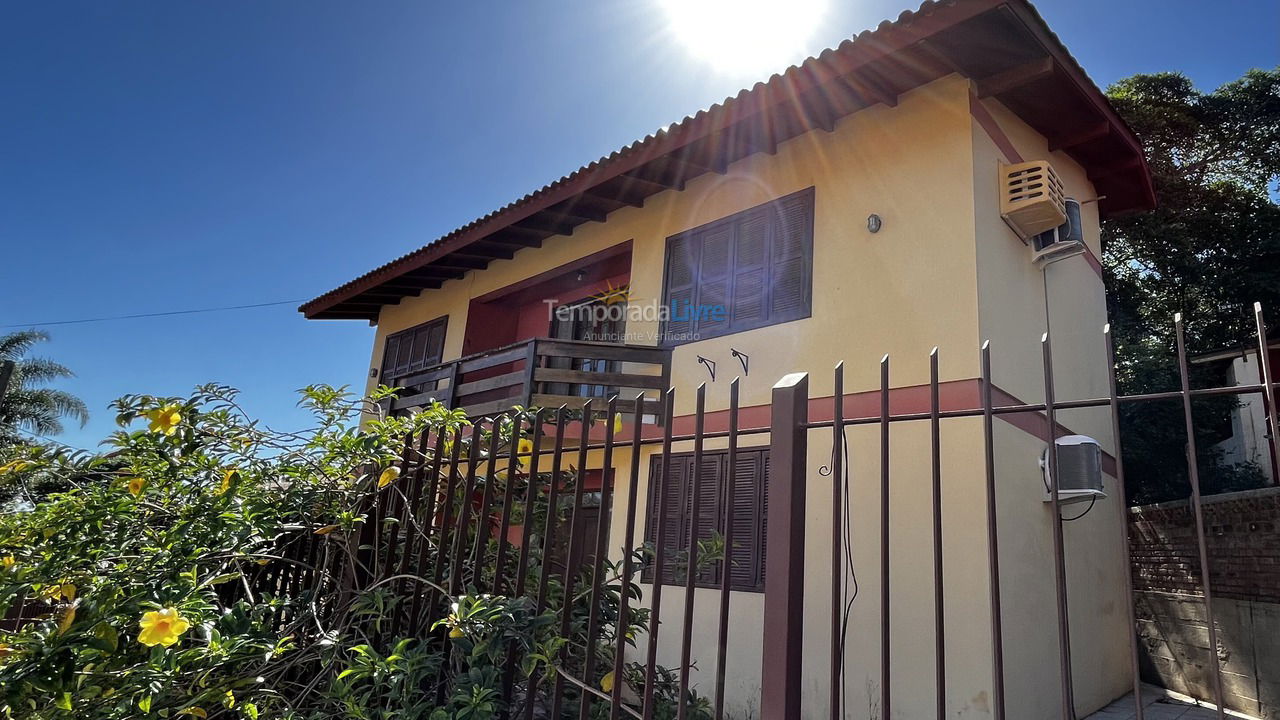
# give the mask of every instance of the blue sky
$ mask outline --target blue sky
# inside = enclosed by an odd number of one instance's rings
[[[129,2],[27,0],[4,3],[0,17],[0,325],[311,298],[672,121],[732,94],[762,77],[708,65],[670,33],[658,0],[555,0],[465,3],[289,1]],[[219,381],[242,388],[246,407],[270,424],[290,429],[305,422],[292,391],[310,382],[359,385],[366,372],[373,329],[362,322],[305,322],[291,305],[164,318],[47,327],[54,340],[41,349],[79,374],[60,386],[85,398],[94,416],[86,429],[68,428],[61,441],[89,448],[114,427],[106,403],[124,393],[184,394],[197,383]],[[1042,0],[1037,8],[1100,86],[1136,72],[1181,70],[1209,90],[1251,68],[1280,64],[1280,3],[1264,0]],[[915,0],[833,0],[819,27],[804,45],[808,55],[896,15]]]

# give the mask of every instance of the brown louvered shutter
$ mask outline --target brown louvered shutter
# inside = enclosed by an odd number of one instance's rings
[[[760,325],[767,320],[768,298],[768,212],[763,210],[749,212],[740,222],[735,224],[733,282],[732,301],[729,306],[732,326],[736,330]]]
[[[668,245],[665,285],[666,289],[666,303],[672,315],[666,326],[664,342],[682,343],[688,341],[697,330],[694,320],[694,308],[701,246],[694,233],[671,238]]]
[[[730,286],[733,279],[733,254],[734,224],[725,223],[696,235],[702,249],[697,279],[698,290],[696,304],[700,317],[695,321],[697,334],[705,337],[723,334],[729,328],[729,315],[726,309],[718,318],[708,312],[714,308],[728,308],[730,293]]]
[[[683,549],[687,533],[685,529],[686,516],[682,509],[688,496],[686,486],[692,465],[692,458],[676,457],[671,459],[671,471],[666,483],[662,499],[662,509],[658,505],[658,488],[662,480],[662,457],[652,458],[650,472],[650,491],[648,519],[646,525],[646,540],[654,545],[655,551],[659,542],[657,535],[659,512],[666,513],[665,533],[661,541],[665,558],[661,576],[664,583],[672,584],[676,555]],[[648,569],[643,576],[644,581],[653,582],[653,571]]]
[[[382,373],[383,383],[392,378],[414,372],[439,363],[442,358],[447,320],[446,316],[386,337]]]
[[[686,516],[692,518],[692,503],[694,487],[698,488],[700,496],[699,511],[696,523],[696,536],[699,541],[709,540],[720,528],[720,519],[722,515],[717,497],[720,489],[725,467],[725,456],[720,453],[707,453],[703,455],[701,476],[696,478],[692,475],[693,459],[689,458],[690,475],[688,482]],[[697,578],[697,584],[713,584],[718,582],[715,564],[699,563],[707,565]],[[686,528],[682,549],[688,550],[688,529]]]
[[[385,344],[381,375],[382,381],[387,381],[391,376],[399,374],[398,358],[402,337],[402,335],[397,334],[388,337]]]
[[[737,453],[736,462],[737,470],[732,493],[727,494],[733,504],[733,547],[726,552],[731,561],[731,588],[739,590],[762,590],[759,547],[761,538],[762,514],[761,492],[764,456],[768,453],[760,450],[741,450]]]
[[[768,503],[769,469],[770,455],[768,450],[761,450],[761,470],[755,490],[759,499],[758,531],[756,546],[756,567],[758,575],[758,589],[763,591],[766,574],[766,558],[768,523]]]
[[[771,322],[780,322],[807,316],[810,310],[812,239],[813,194],[806,192],[786,198],[775,205],[776,211],[773,219],[770,266],[771,293],[769,309]]]

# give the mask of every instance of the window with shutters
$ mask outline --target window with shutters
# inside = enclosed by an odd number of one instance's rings
[[[698,228],[668,238],[664,276],[664,303],[671,312],[661,334],[665,345],[675,345],[808,317],[811,313],[814,189],[810,188]]]
[[[387,383],[398,377],[427,368],[441,362],[448,317],[445,316],[388,336],[386,340],[380,377],[380,382]]]
[[[655,549],[660,541],[665,555],[660,578],[664,584],[685,585],[683,559],[687,554],[691,530],[699,540],[708,540],[717,532],[732,544],[726,550],[731,576],[730,589],[763,592],[766,529],[767,487],[769,452],[767,448],[738,449],[735,459],[736,472],[730,472],[728,451],[709,451],[702,454],[702,472],[696,474],[693,454],[678,454],[670,456],[670,471],[664,474],[663,457],[655,456],[651,462],[645,538]],[[696,586],[720,587],[724,563],[716,562],[704,568],[695,580]],[[653,583],[655,568],[651,566],[644,572],[643,581]],[[658,538],[659,513],[666,515],[662,539]],[[693,513],[695,492],[700,498],[696,522]],[[731,524],[732,534],[726,532],[726,517]]]

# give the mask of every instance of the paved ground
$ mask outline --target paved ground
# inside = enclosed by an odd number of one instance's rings
[[[1149,685],[1143,685],[1143,703],[1145,720],[1218,720],[1216,706],[1186,696]],[[1093,715],[1089,716],[1086,720],[1133,720],[1136,716],[1134,701],[1131,693],[1125,697],[1117,700]],[[1238,720],[1257,720],[1244,714],[1228,711],[1226,717]]]

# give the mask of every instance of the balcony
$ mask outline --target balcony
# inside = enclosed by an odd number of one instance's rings
[[[563,405],[576,410],[592,399],[601,410],[607,398],[617,393],[620,412],[634,412],[636,395],[644,391],[641,413],[661,417],[663,392],[670,383],[671,349],[601,342],[534,338],[439,364],[409,374],[384,378],[383,384],[401,388],[400,397],[389,401],[388,410],[395,412],[439,402],[450,408],[462,408],[473,418],[508,410],[512,405],[553,408]]]

